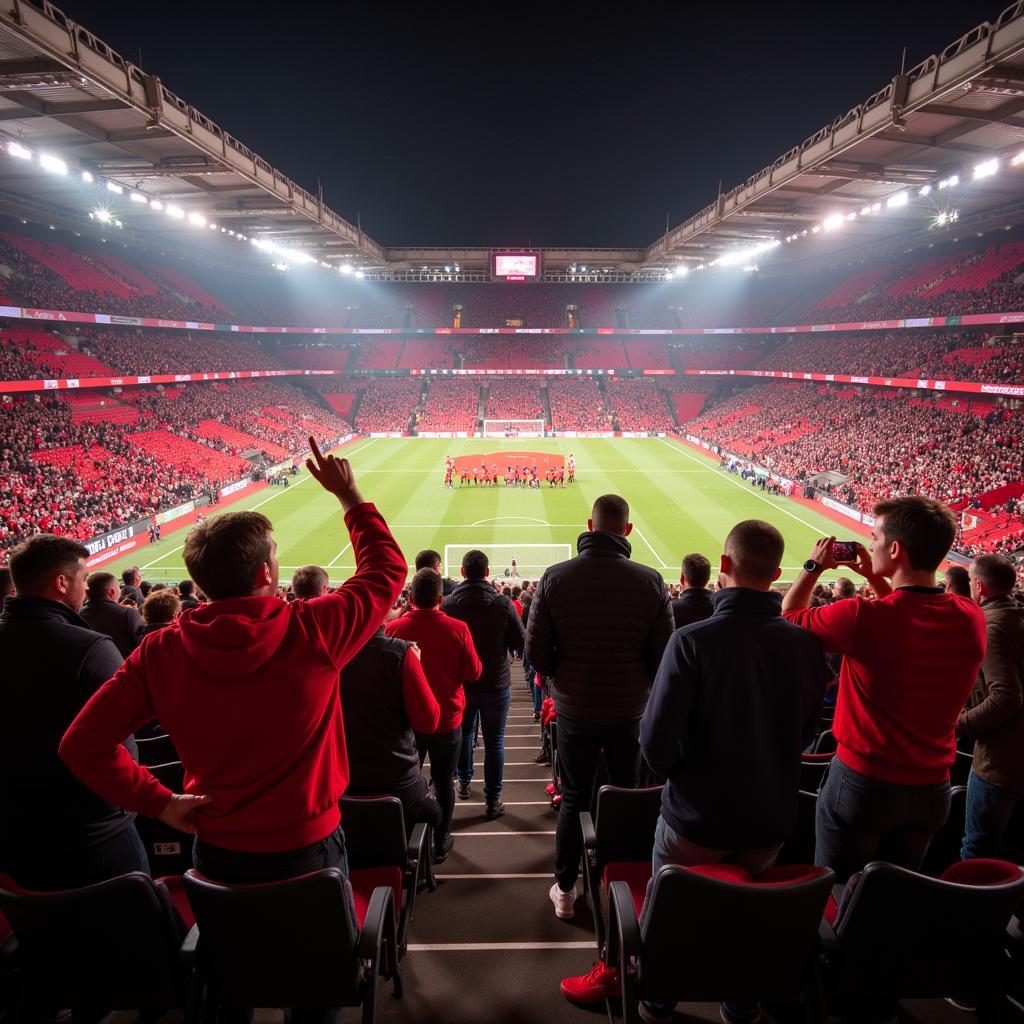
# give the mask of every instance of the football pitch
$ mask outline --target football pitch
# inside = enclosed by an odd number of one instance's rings
[[[575,554],[575,539],[584,531],[594,498],[609,491],[623,495],[631,505],[633,559],[659,569],[668,582],[678,581],[682,556],[699,551],[712,561],[714,580],[723,540],[735,522],[753,517],[776,524],[786,539],[782,580],[793,580],[817,536],[853,534],[825,516],[784,498],[771,496],[718,468],[718,461],[672,439],[644,438],[600,439],[422,439],[360,438],[339,452],[350,459],[363,496],[376,504],[390,525],[411,566],[417,552],[429,547],[449,556],[448,572],[458,579],[461,551],[479,545],[491,555],[491,575],[500,577],[515,557],[523,578],[537,578],[540,566]],[[283,584],[297,567],[312,563],[325,567],[334,583],[346,579],[354,571],[354,558],[337,500],[321,490],[304,468],[288,488],[265,489],[211,513],[257,508],[273,522]],[[541,473],[540,488],[460,486],[457,474],[454,489],[443,488],[445,456],[468,456],[498,465],[501,476],[513,451],[576,457],[576,483],[550,488]],[[118,573],[129,565],[140,565],[145,579],[176,582],[187,576],[182,554],[186,531],[182,529],[103,567]]]

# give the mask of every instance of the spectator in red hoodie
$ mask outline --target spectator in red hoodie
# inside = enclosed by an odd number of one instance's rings
[[[947,820],[950,804],[949,770],[955,758],[955,733],[958,717],[974,685],[986,648],[985,618],[976,604],[937,585],[936,572],[956,537],[956,516],[940,501],[916,495],[888,500],[875,506],[870,553],[860,545],[854,570],[866,578],[878,600],[848,599],[815,608],[807,608],[821,571],[837,568],[832,549],[835,538],[822,538],[784,598],[784,616],[818,635],[828,651],[843,654],[834,729],[838,749],[817,802],[816,863],[831,867],[843,881],[877,857],[916,871],[920,867],[934,833]]]
[[[335,592],[313,600],[280,601],[277,596],[279,568],[269,520],[254,511],[222,514],[190,532],[183,555],[190,574],[210,600],[152,636],[89,701],[62,738],[59,755],[85,784],[106,798],[196,835],[195,864],[205,875],[230,884],[272,881],[333,865],[348,873],[338,802],[347,787],[349,772],[339,690],[339,672],[376,631],[402,587],[406,573],[405,558],[376,508],[363,500],[347,460],[322,455],[313,437],[307,468],[322,487],[341,501],[356,560],[357,573]],[[173,793],[132,760],[119,741],[156,717],[172,738],[184,766],[185,793]]]
[[[406,614],[386,625],[385,632],[390,636],[417,643],[422,651],[422,663],[429,685],[441,707],[440,721],[430,733],[416,732],[420,767],[429,753],[431,778],[443,818],[435,833],[435,861],[439,863],[447,858],[455,844],[450,832],[455,800],[453,775],[461,746],[461,728],[466,701],[464,684],[476,681],[482,672],[482,665],[467,624],[444,613],[441,609],[444,580],[434,568],[422,568],[415,574],[410,587],[411,607]]]

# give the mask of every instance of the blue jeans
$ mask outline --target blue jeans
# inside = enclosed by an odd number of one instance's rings
[[[999,854],[1004,833],[1013,813],[1016,804],[1022,794],[997,786],[983,779],[972,770],[968,776],[965,831],[960,859],[985,858],[997,858]]]
[[[490,802],[497,801],[502,791],[505,754],[504,749],[504,736],[511,696],[510,689],[506,688],[502,690],[473,693],[468,688],[462,726],[462,742],[458,760],[457,777],[460,783],[470,783],[474,773],[474,762],[473,735],[478,714],[485,748],[484,767],[485,782],[484,789],[485,799]]]
[[[913,871],[919,870],[935,832],[946,822],[951,802],[949,782],[920,785],[909,785],[881,782],[860,774],[847,766],[836,756],[832,760],[817,800],[815,864],[832,868],[841,883],[873,860],[884,860]]]

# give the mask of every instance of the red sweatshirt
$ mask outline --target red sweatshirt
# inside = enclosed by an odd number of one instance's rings
[[[834,729],[840,761],[853,770],[878,781],[922,786],[946,781],[955,756],[955,726],[974,684],[986,647],[985,620],[980,608],[970,600],[937,589],[912,587],[897,589],[881,600],[845,599],[823,607],[787,612],[784,617],[818,635],[827,651],[843,654]]]
[[[357,573],[333,594],[289,604],[274,597],[246,597],[209,602],[183,614],[175,623],[147,637],[112,678],[95,693],[70,726],[61,743],[59,754],[81,781],[115,805],[154,816],[162,812],[171,794],[146,768],[136,765],[120,742],[154,717],[167,729],[182,759],[186,792],[212,796],[212,803],[198,810],[198,837],[216,846],[245,851],[283,851],[313,844],[332,832],[341,820],[337,802],[347,787],[349,770],[339,691],[339,671],[376,631],[404,584],[407,568],[404,556],[374,505],[364,502],[345,515],[357,564]]]
[[[422,609],[411,607],[405,615],[387,624],[384,629],[388,635],[417,642],[421,650],[423,668],[430,686],[441,707],[441,716],[435,732],[450,732],[461,725],[465,703],[463,684],[478,680],[482,670],[482,664],[477,653],[467,624],[448,616],[438,608]]]

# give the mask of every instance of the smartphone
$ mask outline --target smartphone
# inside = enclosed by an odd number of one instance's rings
[[[834,541],[832,547],[832,557],[835,562],[842,564],[851,564],[858,562],[858,546],[856,542],[850,541]]]

